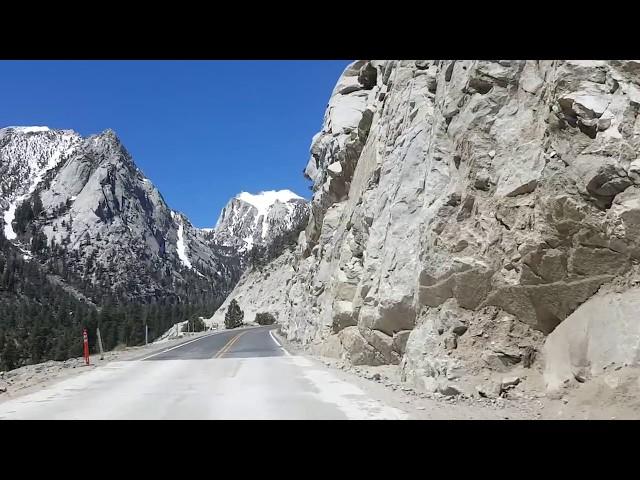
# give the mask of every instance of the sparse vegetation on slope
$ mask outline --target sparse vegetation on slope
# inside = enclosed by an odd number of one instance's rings
[[[275,324],[276,320],[273,314],[266,312],[260,312],[262,313],[257,313],[255,317],[255,322],[259,324],[260,325],[270,325]]]

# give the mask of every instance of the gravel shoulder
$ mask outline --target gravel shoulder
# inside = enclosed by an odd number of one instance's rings
[[[475,398],[464,396],[447,396],[420,392],[401,381],[398,366],[393,365],[353,367],[338,359],[323,357],[310,353],[307,349],[287,341],[280,335],[276,334],[285,349],[292,354],[304,356],[331,369],[338,378],[356,385],[370,396],[391,406],[402,410],[409,415],[409,419],[420,420],[475,419],[535,419],[540,417],[543,404],[539,401],[515,402],[500,398],[496,399]]]
[[[523,382],[509,389],[504,397],[488,398],[475,394],[444,395],[439,393],[420,392],[400,379],[400,367],[394,365],[372,366],[352,366],[339,359],[323,357],[309,352],[307,348],[289,342],[274,331],[284,348],[292,354],[304,356],[329,368],[342,380],[349,381],[373,397],[407,413],[410,419],[424,420],[515,420],[640,419],[640,368],[625,367],[578,385],[572,385],[554,394],[547,394],[542,387],[542,378],[538,372],[529,371],[522,376]]]

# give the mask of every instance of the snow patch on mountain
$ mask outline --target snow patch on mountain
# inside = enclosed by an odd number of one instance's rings
[[[178,228],[178,232],[177,233],[178,237],[177,244],[177,250],[178,256],[184,266],[191,269],[192,265],[186,253],[186,249],[183,237],[183,226],[181,223]]]
[[[17,201],[10,204],[7,210],[3,213],[4,225],[4,234],[6,238],[10,240],[14,240],[17,236],[12,227],[12,223],[14,219],[17,206]]]
[[[193,268],[191,263],[187,255],[186,250],[186,246],[184,240],[184,228],[181,217],[172,211],[171,214],[172,218],[176,221],[178,225],[177,236],[176,248],[177,254],[182,264],[189,269]]]
[[[51,139],[48,135],[31,137],[27,140],[19,141],[14,145],[10,145],[7,149],[10,163],[15,158],[27,158],[26,164],[21,166],[27,176],[22,187],[26,192],[16,196],[12,199],[3,215],[5,237],[10,240],[14,240],[18,237],[12,226],[17,206],[32,195],[44,178],[47,172],[59,164],[63,155],[72,155],[80,141],[79,135],[72,131],[61,131],[56,133],[56,139]],[[47,127],[10,127],[0,130],[0,134],[10,130],[23,134],[34,133],[53,132]],[[36,153],[22,156],[23,152],[31,152]]]
[[[243,238],[244,244],[245,242],[245,247],[242,249],[247,251],[253,249],[254,244],[253,239],[251,236],[248,236]]]

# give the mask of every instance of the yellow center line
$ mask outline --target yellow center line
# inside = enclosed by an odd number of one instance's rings
[[[246,331],[238,334],[231,339],[230,339],[214,357],[215,358],[220,358],[229,351],[229,350],[233,345],[240,337],[246,333]]]

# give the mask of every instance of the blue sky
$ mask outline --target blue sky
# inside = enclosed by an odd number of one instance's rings
[[[37,125],[69,129],[88,135],[110,128],[117,133],[137,164],[159,189],[172,208],[184,212],[197,227],[212,227],[220,211],[231,197],[243,190],[251,192],[288,188],[305,197],[310,197],[309,183],[301,173],[308,159],[311,138],[320,129],[329,96],[340,74],[350,61],[0,61],[0,126]]]

